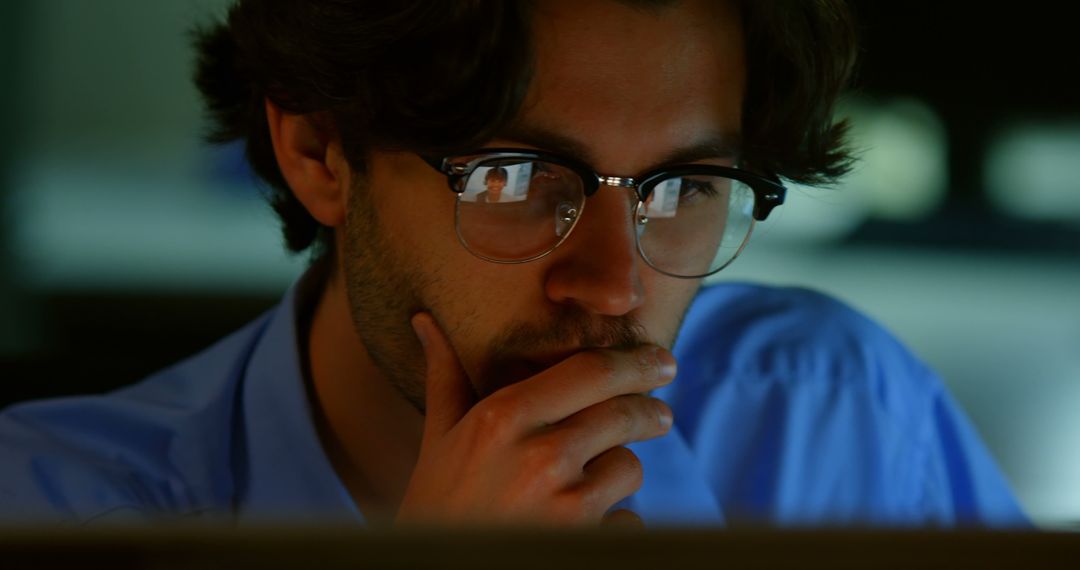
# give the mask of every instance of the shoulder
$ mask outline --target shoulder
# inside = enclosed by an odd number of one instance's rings
[[[831,522],[901,524],[956,521],[956,502],[946,496],[964,478],[994,479],[1000,475],[959,409],[953,404],[938,377],[880,325],[843,303],[813,290],[724,283],[703,289],[688,312],[676,347],[679,375],[664,395],[675,411],[676,422],[711,478],[712,485],[733,518],[744,517],[782,523]],[[944,456],[940,451],[940,427],[944,421],[965,426],[964,439]],[[976,457],[981,472],[957,472],[955,457]],[[1010,494],[1005,486],[995,483],[994,492],[1001,496]]]
[[[1005,479],[965,414],[950,396],[939,378],[882,326],[838,300],[811,290],[727,283],[703,289],[688,312],[676,349],[679,376],[663,395],[675,409],[676,423],[708,475],[712,488],[732,519],[744,518],[782,524],[962,524],[1024,526],[1028,524]]]
[[[0,519],[90,520],[111,517],[149,516],[160,513],[193,514],[227,503],[232,481],[227,475],[238,385],[248,357],[267,319],[265,315],[201,353],[153,375],[139,383],[105,395],[84,396],[20,403],[0,413]]]
[[[704,288],[695,299],[683,324],[680,346],[690,348],[687,343],[701,349],[720,341],[742,358],[767,353],[797,353],[810,360],[818,360],[823,357],[842,356],[845,363],[863,366],[865,357],[878,354],[881,348],[895,348],[896,342],[892,336],[869,318],[833,297],[808,289],[788,287],[782,288],[740,283],[716,285]],[[730,364],[743,368],[757,368],[764,372],[795,363],[738,360]],[[851,361],[852,356],[858,356],[861,360]],[[720,330],[731,333],[719,335]]]
[[[688,311],[675,349],[680,371],[670,395],[689,428],[695,428],[709,409],[725,403],[732,406],[782,406],[790,412],[800,411],[798,418],[830,418],[834,421],[854,421],[849,410],[837,407],[840,402],[857,402],[867,421],[871,419],[902,431],[923,421],[931,403],[942,388],[936,376],[889,332],[861,313],[832,297],[808,289],[771,287],[742,283],[713,285],[702,290]],[[822,409],[810,413],[815,405]]]
[[[912,396],[931,397],[940,386],[934,375],[889,332],[876,322],[837,299],[813,290],[738,283],[705,287],[695,299],[685,318],[676,347],[680,368],[696,388],[704,388],[724,381],[787,385],[792,388],[807,389],[813,384],[853,390],[902,390]],[[902,403],[882,400],[882,406]]]

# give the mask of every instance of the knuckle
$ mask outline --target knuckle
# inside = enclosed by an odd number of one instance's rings
[[[607,382],[615,379],[617,372],[616,356],[611,350],[595,350],[582,353],[581,354],[584,359],[584,365],[588,367],[593,373],[597,375],[599,380]]]
[[[488,435],[494,436],[504,432],[509,427],[517,424],[524,414],[523,406],[514,400],[503,397],[493,396],[475,406],[476,421],[481,431]]]
[[[568,501],[572,516],[578,520],[583,520],[591,518],[599,518],[607,509],[608,505],[604,504],[604,497],[598,488],[591,486],[584,486],[577,490],[572,501]]]
[[[634,433],[639,413],[637,407],[632,404],[632,397],[626,396],[609,400],[609,408],[618,424],[620,432],[627,435]]]
[[[522,468],[534,479],[544,486],[558,483],[562,478],[566,470],[568,462],[567,458],[566,447],[561,441],[553,437],[536,438],[527,445],[522,462]]]
[[[635,362],[637,371],[645,378],[651,378],[658,375],[660,365],[658,352],[655,347],[650,346],[648,347],[643,347],[635,351]]]

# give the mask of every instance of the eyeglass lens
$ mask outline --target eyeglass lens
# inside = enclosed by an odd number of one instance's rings
[[[495,158],[479,163],[470,173],[457,202],[457,230],[464,245],[478,256],[495,261],[510,262],[529,260],[551,251],[566,237],[580,217],[585,201],[584,182],[574,170],[552,162],[514,158]],[[646,262],[662,272],[687,277],[706,275],[725,266],[739,253],[753,226],[754,192],[741,182],[718,176],[681,176],[665,179],[652,185],[646,201],[637,207],[634,218],[639,250]]]
[[[644,204],[639,205],[635,218],[640,252],[647,262],[660,271],[679,276],[703,276],[717,271],[729,263],[738,255],[752,230],[753,220],[754,193],[747,185],[729,178],[716,176],[684,176],[664,180],[653,188]]]

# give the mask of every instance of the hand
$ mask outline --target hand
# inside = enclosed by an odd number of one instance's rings
[[[413,317],[413,327],[424,346],[426,363],[426,416],[420,455],[396,518],[396,523],[474,523],[585,524],[600,523],[611,506],[638,490],[643,479],[640,461],[623,445],[665,435],[672,424],[672,410],[661,401],[643,394],[670,382],[675,377],[675,361],[669,352],[655,345],[626,350],[595,349],[583,351],[530,378],[504,388],[479,402],[474,402],[472,387],[452,347],[431,316],[421,313]],[[615,521],[632,520],[633,513],[619,511]]]

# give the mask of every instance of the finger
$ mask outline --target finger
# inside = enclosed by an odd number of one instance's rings
[[[411,322],[415,332],[423,347],[426,361],[425,376],[425,438],[443,435],[456,425],[475,403],[475,393],[471,383],[449,341],[431,315],[423,312],[414,315]]]
[[[621,395],[647,392],[671,382],[676,375],[676,361],[669,351],[653,344],[627,350],[595,349],[580,352],[530,378],[501,390],[510,401],[527,402],[535,417],[522,418],[532,422],[548,425],[556,423],[590,406]]]
[[[591,520],[598,520],[617,503],[636,492],[641,487],[643,480],[643,471],[640,461],[633,452],[625,447],[615,447],[603,453],[587,464],[584,469],[584,479],[574,490],[586,511],[595,513]]]
[[[603,526],[633,529],[640,529],[645,528],[644,520],[634,512],[628,509],[619,509],[605,515],[602,521]]]
[[[584,465],[607,450],[634,442],[660,437],[669,432],[673,421],[671,408],[659,399],[637,394],[616,397],[594,405],[573,415],[552,427],[543,437],[557,438],[559,447],[574,459],[571,464]]]

